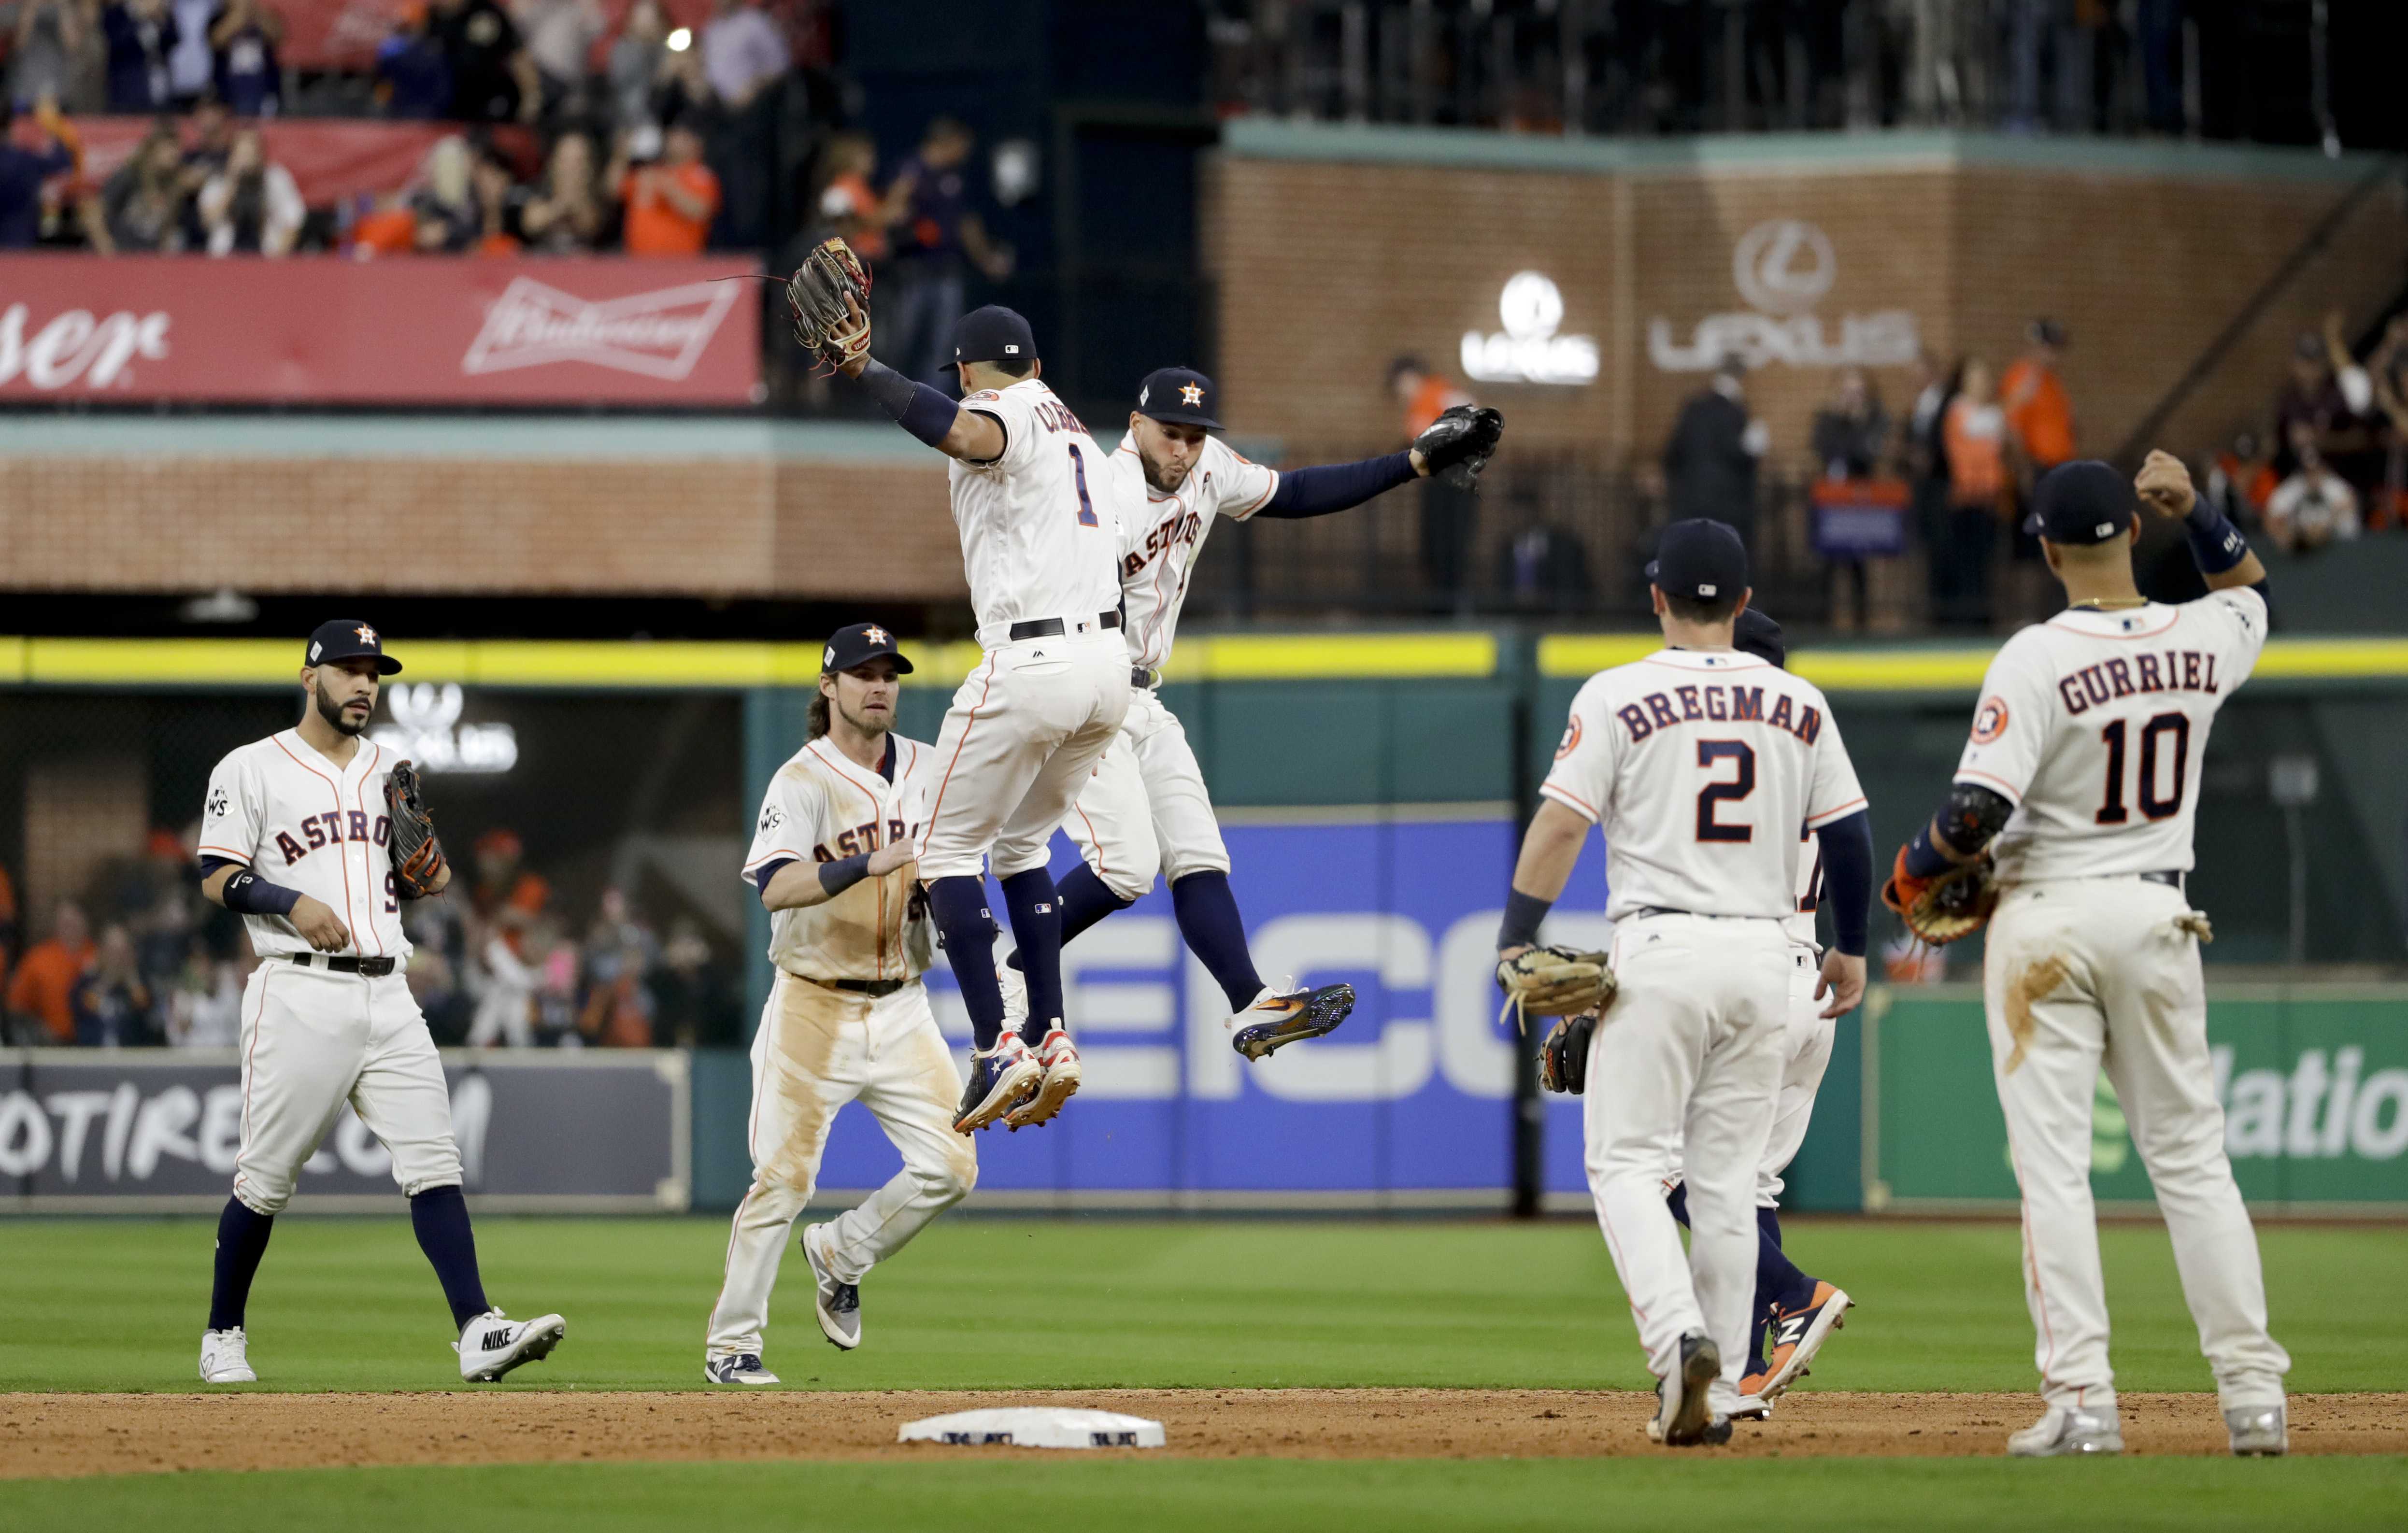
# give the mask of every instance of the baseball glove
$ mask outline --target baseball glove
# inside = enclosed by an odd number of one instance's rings
[[[1570,1016],[1587,1011],[1600,1012],[1611,1003],[1618,984],[1608,965],[1608,954],[1556,946],[1534,946],[1498,960],[1497,977],[1507,996],[1502,1011],[1515,1011],[1523,1026],[1527,1016]]]
[[[1501,438],[1502,416],[1497,408],[1457,406],[1446,409],[1411,445],[1423,455],[1431,476],[1457,489],[1472,490]]]
[[[385,783],[385,796],[390,826],[390,852],[395,882],[403,897],[414,899],[432,896],[447,865],[425,804],[418,774],[409,760],[402,760],[392,768]]]
[[[841,237],[830,237],[812,250],[788,281],[787,294],[797,340],[833,368],[866,355],[871,339],[867,300],[872,278],[857,255]]]
[[[1992,880],[1992,862],[1986,853],[1928,879],[1917,879],[1907,870],[1905,848],[1900,849],[1891,877],[1881,891],[1885,906],[1899,915],[1917,938],[1936,948],[1978,931],[1990,917],[1999,900],[1999,891]]]
[[[1541,1085],[1549,1092],[1580,1095],[1584,1094],[1592,1038],[1601,1020],[1598,1012],[1592,1010],[1562,1018],[1553,1026],[1541,1046],[1540,1061]]]

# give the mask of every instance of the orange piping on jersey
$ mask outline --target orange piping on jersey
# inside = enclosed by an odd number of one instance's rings
[[[265,1007],[265,993],[269,978],[269,966],[263,966],[257,972],[259,983],[255,1013],[252,1020],[253,1036],[246,1052],[242,1072],[243,1102],[238,1133],[237,1166],[251,1146],[250,1129],[251,1089],[255,1075],[253,1065],[260,1034],[264,1027]],[[239,1171],[233,1185],[238,1194],[246,1177]]]
[[[2070,611],[2062,612],[2049,620],[2045,625],[2063,632],[2087,638],[2122,640],[2138,640],[2155,638],[2170,631],[2180,623],[2181,614],[2178,609],[2169,616],[2164,625],[2145,633],[2101,633],[2084,628],[2059,626],[2057,619],[2077,615]]]
[[[366,814],[364,794],[366,777],[372,773],[381,755],[381,747],[372,744],[370,748],[379,752],[354,783],[354,801],[365,820]],[[376,931],[376,916],[382,913],[378,908],[381,892],[375,887],[372,881],[371,899],[367,913],[369,917],[368,924],[370,938],[376,942],[378,955],[383,955],[385,951],[382,947],[380,935]],[[372,837],[370,842],[362,847],[364,870],[372,871],[368,867],[370,863],[369,847],[373,845]]]
[[[1237,519],[1241,521],[1249,519],[1265,505],[1276,493],[1280,477],[1277,470],[1271,470],[1268,487],[1257,500],[1239,514]],[[1231,456],[1238,456],[1233,451]],[[1240,462],[1247,462],[1240,457]]]
[[[1578,809],[1588,816],[1592,822],[1601,822],[1601,813],[1569,791],[1552,783],[1542,783],[1540,791],[1544,795],[1555,797]]]
[[[805,748],[867,800],[875,820],[882,822],[885,817],[874,793],[863,785],[840,766],[837,760],[819,749],[820,740],[814,739]],[[884,979],[886,922],[886,880],[882,877],[877,881],[879,910],[877,932],[877,979]]]
[[[1074,798],[1073,807],[1086,824],[1091,842],[1096,849],[1096,869],[1099,877],[1107,871],[1102,856],[1103,843],[1096,832],[1091,819]]]
[[[1812,817],[1807,822],[1807,828],[1818,830],[1824,826],[1832,824],[1856,810],[1867,807],[1869,801],[1863,795],[1818,817]]]
[[[196,847],[196,854],[205,853],[222,856],[249,867],[252,859],[248,854],[236,852],[231,849],[208,846]]]
[[[921,844],[924,845],[927,833],[933,830],[941,812],[942,801],[959,757],[975,724],[975,721],[991,689],[995,656],[991,653],[985,662],[988,672],[979,704],[974,705],[967,720],[961,739],[957,741],[954,756],[949,761],[921,838]]]
[[[337,805],[337,813],[342,813],[338,782],[308,765],[282,744],[280,735],[270,737],[271,741],[299,766],[328,783]],[[342,871],[346,888],[344,914],[348,917],[353,913],[351,903],[352,895],[349,879],[347,857],[338,856],[337,861]],[[357,950],[356,933],[352,947]]]

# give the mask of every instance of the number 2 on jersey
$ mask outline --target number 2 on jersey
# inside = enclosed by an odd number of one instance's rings
[[[1073,466],[1075,482],[1080,505],[1077,522],[1083,526],[1098,526],[1099,523],[1093,508],[1083,465],[1083,457],[1075,444],[1065,444]]]
[[[1730,781],[1709,782],[1698,794],[1696,819],[1696,838],[1701,842],[1752,842],[1752,825],[1726,824],[1717,818],[1717,808],[1720,802],[1744,800],[1754,793],[1756,776],[1755,752],[1751,745],[1740,740],[1702,740],[1698,743],[1697,757],[1698,766],[1710,768],[1726,757],[1737,761],[1736,774]]]
[[[2163,820],[2180,811],[2186,788],[2190,725],[2186,713],[2171,711],[2152,717],[2140,731],[2137,803],[2149,821]],[[2102,802],[2094,818],[2097,824],[2111,825],[2128,824],[2125,779],[2128,761],[2128,721],[2116,720],[2102,728],[2101,737],[2107,752],[2106,779]],[[2160,739],[2169,735],[2173,758],[2171,795],[2161,799],[2156,795],[2160,774],[2158,756]]]

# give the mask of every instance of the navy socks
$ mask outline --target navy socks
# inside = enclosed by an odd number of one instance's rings
[[[1751,1340],[1751,1372],[1762,1372],[1766,1360],[1765,1345],[1771,1310],[1776,1304],[1785,1309],[1798,1309],[1812,1301],[1816,1282],[1789,1261],[1782,1248],[1782,1239],[1776,1209],[1756,1209],[1759,1236]],[[1685,1183],[1676,1187],[1668,1198],[1668,1208],[1684,1226],[1689,1225]]]
[[[1083,862],[1056,883],[1056,901],[1059,912],[1061,943],[1065,945],[1110,915],[1135,903],[1113,891]],[[1017,952],[1005,961],[1015,970],[1025,970],[1021,954]]]
[[[1003,1020],[1003,1000],[992,953],[996,926],[987,902],[984,877],[958,875],[936,879],[928,885],[931,908],[973,1028],[974,1048],[981,1053],[992,1052],[999,1037]]]
[[[262,1215],[230,1196],[221,1214],[215,1250],[212,1291],[208,1328],[215,1331],[243,1326],[248,1296],[272,1232],[273,1215]]]
[[[1066,938],[1054,883],[1047,867],[1040,867],[1001,879],[1000,883],[1028,996],[1030,1013],[1022,1028],[1025,1041],[1040,1043],[1046,1031],[1063,1018],[1063,1001],[1060,953]]]
[[[468,1322],[491,1309],[482,1289],[471,1226],[461,1186],[453,1184],[426,1189],[409,1198],[412,1224],[418,1241],[437,1273],[452,1313],[455,1330],[465,1328]]]
[[[1246,1009],[1265,986],[1253,963],[1243,924],[1225,872],[1209,870],[1191,873],[1174,881],[1171,886],[1176,921],[1186,944],[1224,990],[1233,1013]]]

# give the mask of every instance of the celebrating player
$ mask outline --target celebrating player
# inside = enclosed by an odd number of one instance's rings
[[[1647,573],[1667,648],[1641,661],[1598,673],[1582,687],[1517,862],[1499,938],[1500,978],[1516,989],[1544,918],[1563,889],[1592,824],[1603,826],[1613,933],[1606,1009],[1584,1061],[1585,1163],[1597,1212],[1661,1393],[1649,1437],[1676,1447],[1728,1440],[1747,1343],[1758,1236],[1752,1208],[1783,1070],[1793,945],[1783,923],[1796,911],[1800,825],[1819,834],[1836,934],[1817,992],[1836,1017],[1861,998],[1872,852],[1864,798],[1825,698],[1812,684],[1733,648],[1734,623],[1748,598],[1746,552],[1729,526],[1699,519],[1669,526]],[[1686,1261],[1663,1190],[1667,1150],[1679,1150],[1693,1239]]]
[[[2117,1453],[2122,1448],[2089,1175],[2095,1083],[2103,1064],[2158,1199],[2236,1454],[2280,1454],[2288,1447],[2283,1380],[2290,1360],[2268,1332],[2262,1272],[2252,1225],[2230,1171],[2210,1049],[2199,945],[2210,928],[2185,898],[2202,755],[2218,708],[2249,675],[2267,635],[2266,569],[2228,521],[2195,494],[2180,460],[2152,451],[2135,485],[2100,462],[2064,464],[2039,480],[2033,501],[2048,566],[2066,588],[2068,609],[2011,638],[1992,662],[1949,799],[1899,854],[1884,899],[1920,933],[1942,941],[1975,926],[1995,897],[1985,952],[1985,999],[1997,1083],[2024,1206],[2025,1280],[2046,1412],[2008,1442],[2018,1457]],[[2132,576],[2136,493],[2161,515],[2183,518],[2209,595],[2179,607],[2143,598]]]
[[[1063,942],[1146,895],[1160,871],[1170,882],[1175,916],[1184,939],[1227,996],[1238,1051],[1258,1059],[1292,1041],[1326,1035],[1342,1023],[1355,1002],[1350,984],[1273,990],[1254,966],[1228,879],[1230,862],[1200,770],[1182,726],[1156,694],[1196,560],[1217,518],[1306,518],[1344,510],[1421,476],[1440,473],[1469,485],[1493,453],[1502,424],[1496,410],[1452,409],[1422,434],[1411,450],[1358,462],[1279,472],[1252,463],[1220,440],[1214,384],[1199,371],[1167,366],[1146,377],[1110,470],[1121,487],[1120,589],[1133,693],[1127,718],[1062,824],[1084,859],[1059,885]],[[1004,973],[1007,1015],[1029,1033],[1037,1028],[1014,953]],[[1014,844],[1008,859],[1020,864],[1039,849]]]
[[[1118,731],[1129,705],[1129,681],[1115,562],[1120,522],[1097,447],[1073,414],[1044,383],[1031,328],[1019,313],[993,305],[967,314],[955,326],[952,348],[965,398],[959,404],[870,358],[866,279],[840,239],[816,250],[789,286],[800,338],[866,390],[907,432],[950,457],[951,506],[960,534],[983,659],[956,693],[935,746],[935,781],[918,857],[939,927],[974,1030],[972,1067],[954,1125],[968,1134],[1008,1115],[1013,1127],[1048,1122],[1081,1083],[1080,1058],[1063,1024],[1059,914],[1043,843]],[[1007,1026],[984,878],[989,852],[1025,970],[1037,1048]]]
[[[401,901],[441,894],[451,872],[415,802],[414,776],[380,745],[362,741],[383,677],[402,670],[366,623],[336,619],[312,632],[299,676],[306,704],[298,725],[228,753],[210,775],[199,849],[206,897],[245,917],[251,943],[263,961],[248,980],[240,1024],[242,1113],[234,1189],[219,1222],[212,1294],[198,1367],[208,1383],[254,1382],[247,1355],[246,1301],[278,1214],[346,1100],[391,1153],[394,1176],[408,1198],[414,1231],[451,1304],[462,1379],[493,1380],[552,1353],[566,1333],[560,1314],[515,1323],[489,1305],[482,1290],[441,1063],[403,973],[412,949],[399,920]]]
[[[914,896],[913,847],[922,828],[936,758],[928,747],[892,733],[900,676],[912,669],[883,627],[859,623],[837,631],[826,646],[807,742],[771,779],[743,875],[773,915],[770,956],[778,974],[753,1041],[750,1147],[755,1176],[734,1219],[723,1288],[710,1323],[705,1374],[710,1383],[758,1385],[778,1382],[762,1362],[762,1333],[788,1229],[810,1198],[830,1124],[844,1102],[862,1100],[903,1156],[904,1168],[856,1209],[806,1230],[801,1244],[815,1279],[817,1319],[829,1342],[847,1351],[861,1344],[858,1286],[866,1274],[971,1190],[977,1170],[972,1142],[952,1130],[961,1080],[931,1011],[921,975],[933,960],[927,918]]]

